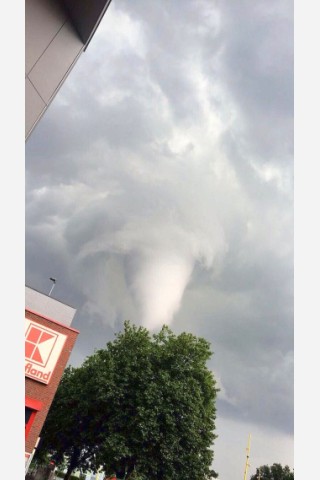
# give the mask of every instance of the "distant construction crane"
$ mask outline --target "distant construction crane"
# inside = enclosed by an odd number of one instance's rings
[[[249,462],[250,450],[251,438],[251,434],[249,434],[248,444],[246,450],[246,459],[244,475],[244,480],[247,480],[247,475],[248,469],[250,465]]]

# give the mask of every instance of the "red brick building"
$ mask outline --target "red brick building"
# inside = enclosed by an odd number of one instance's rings
[[[40,437],[42,428],[60,381],[62,375],[70,356],[79,332],[70,326],[76,311],[75,309],[33,289],[26,287],[25,328],[25,451],[26,473],[30,464],[35,448]]]

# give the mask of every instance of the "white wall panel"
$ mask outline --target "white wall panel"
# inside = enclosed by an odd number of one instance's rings
[[[36,122],[39,118],[46,107],[45,103],[40,96],[31,83],[27,77],[25,80],[25,103],[26,101],[25,110],[25,134],[27,137]]]
[[[65,78],[79,55],[83,49],[83,44],[76,35],[73,27],[67,21],[59,31],[29,74],[30,80],[46,103],[48,103],[62,82]]]
[[[25,48],[26,74],[28,74],[55,36],[63,26],[67,19],[66,13],[58,0],[26,0],[25,17]]]
[[[26,286],[25,289],[25,304],[26,308],[39,314],[64,324],[70,326],[76,312],[76,309],[63,303],[58,301],[53,298],[39,292]]]

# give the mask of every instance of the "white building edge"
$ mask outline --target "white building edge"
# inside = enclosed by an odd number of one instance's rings
[[[102,18],[112,0],[25,0],[25,138],[28,138],[72,69],[82,52],[86,50]]]

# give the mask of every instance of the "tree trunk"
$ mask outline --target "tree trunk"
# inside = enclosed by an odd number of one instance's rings
[[[75,449],[70,460],[67,471],[64,477],[64,480],[69,480],[70,477],[72,473],[76,468],[78,466],[80,451],[77,449]]]
[[[69,479],[71,475],[74,470],[74,468],[71,462],[68,467],[67,471],[64,477],[64,480],[69,480]]]
[[[127,472],[125,479],[126,477],[126,480],[130,480],[129,479],[134,471],[135,465],[133,464],[129,466]]]
[[[116,470],[116,478],[120,480],[127,480],[133,472],[134,470],[134,464],[132,464],[127,467],[128,468],[124,467],[118,470]]]

